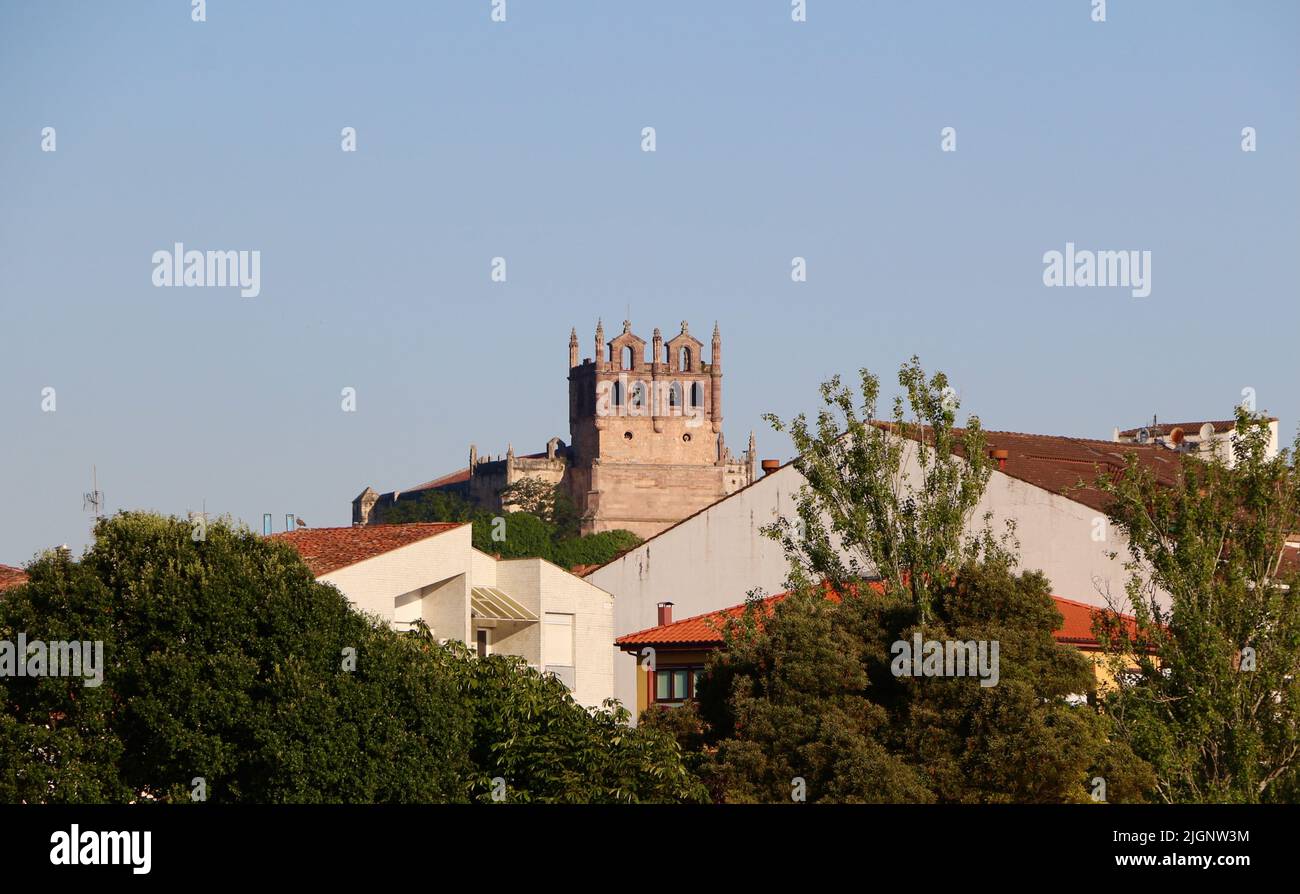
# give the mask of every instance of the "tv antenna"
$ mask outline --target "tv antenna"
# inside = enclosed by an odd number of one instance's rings
[[[97,519],[102,517],[105,503],[103,493],[98,489],[97,480],[97,467],[92,464],[92,490],[83,494],[83,511],[90,510]]]

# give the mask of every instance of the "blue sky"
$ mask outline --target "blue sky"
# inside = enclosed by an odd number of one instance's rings
[[[567,338],[575,325],[587,357],[597,316],[615,331],[627,313],[643,338],[687,320],[704,341],[717,319],[724,335],[725,434],[736,451],[755,428],[762,456],[785,457],[790,449],[758,417],[814,409],[819,381],[866,365],[888,379],[911,353],[951,376],[964,403],[988,428],[1097,437],[1150,419],[1224,418],[1248,386],[1290,439],[1300,421],[1296,347],[1300,316],[1295,266],[1300,236],[1300,3],[1110,0],[1105,24],[1090,21],[1091,0],[808,2],[808,22],[792,23],[787,0],[719,0],[703,3],[508,0],[506,23],[490,22],[490,0],[403,2],[209,0],[206,23],[191,22],[188,0],[87,3],[0,1],[0,562],[20,565],[45,546],[88,541],[82,498],[94,464],[109,507],[229,513],[260,529],[261,513],[296,513],[313,525],[346,524],[357,492],[406,487],[463,466],[472,441],[482,453],[540,450],[552,434],[567,439]],[[180,240],[190,248],[260,250],[262,291],[255,299],[219,288],[153,288],[151,254]],[[1042,254],[1070,241],[1082,248],[1152,251],[1152,293],[1044,287]],[[489,281],[492,257],[507,258],[508,282]],[[807,257],[808,282],[790,281],[792,257]],[[342,127],[357,128],[358,152],[340,151]],[[957,128],[957,152],[940,152],[940,130]],[[657,128],[657,152],[640,151],[642,127]],[[1258,152],[1240,151],[1244,126],[1257,128]],[[56,127],[57,152],[41,152],[41,128]],[[356,388],[357,413],[340,410],[342,388]],[[56,412],[41,412],[44,387],[56,388]]]

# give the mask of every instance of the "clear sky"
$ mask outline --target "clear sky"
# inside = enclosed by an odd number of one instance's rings
[[[988,428],[1097,437],[1150,420],[1225,418],[1248,386],[1290,439],[1300,421],[1297,254],[1300,243],[1300,5],[1292,0],[1109,0],[1106,23],[1091,22],[1091,0],[808,0],[807,22],[791,22],[789,0],[507,2],[507,22],[490,22],[491,0],[416,2],[209,0],[206,23],[191,22],[189,0],[3,2],[0,24],[0,563],[22,564],[41,548],[89,539],[82,499],[95,464],[108,507],[234,514],[260,529],[261,513],[297,513],[313,526],[348,524],[351,499],[365,487],[401,489],[464,466],[471,442],[483,453],[530,452],[567,433],[567,336],[574,325],[588,357],[597,316],[615,333],[626,315],[643,338],[687,320],[705,343],[716,319],[723,329],[725,435],[737,453],[755,428],[762,457],[786,457],[790,449],[758,417],[814,409],[820,380],[866,365],[889,379],[910,354],[951,375],[963,402]],[[177,242],[196,249],[261,251],[261,295],[220,288],[154,288],[152,254]],[[1078,248],[1152,252],[1152,293],[1043,286],[1044,252]],[[492,257],[507,259],[507,282],[489,280]],[[793,257],[807,258],[807,283],[791,282]],[[956,128],[957,152],[940,151],[942,128]],[[340,131],[357,129],[357,152],[341,152]],[[1242,128],[1256,128],[1258,151],[1242,152]],[[657,152],[640,150],[645,126],[656,127]],[[42,128],[55,127],[56,152],[41,152]],[[341,410],[343,388],[356,388],[356,413]],[[44,387],[55,388],[55,412],[42,410]]]

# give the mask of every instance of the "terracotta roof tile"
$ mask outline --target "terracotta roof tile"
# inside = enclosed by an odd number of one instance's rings
[[[626,650],[631,651],[646,645],[709,648],[720,648],[724,642],[722,630],[727,620],[740,617],[746,605],[741,604],[618,637],[615,644]],[[1064,618],[1063,626],[1053,633],[1057,641],[1086,649],[1100,647],[1092,631],[1093,618],[1101,611],[1098,607],[1054,596],[1055,603]],[[788,592],[763,599],[764,610],[769,610],[774,605],[788,596]],[[1124,619],[1132,620],[1125,614]]]
[[[28,574],[22,569],[5,565],[0,565],[0,592],[19,586],[27,582],[29,578]]]
[[[1091,484],[1100,473],[1118,477],[1130,455],[1152,472],[1160,483],[1173,486],[1181,473],[1181,454],[1159,445],[1140,445],[1081,438],[998,431],[984,431],[988,450],[1006,450],[1009,454],[1004,467],[996,469],[1001,473],[1081,503],[1099,511],[1105,511],[1108,502],[1105,494],[1091,486],[1077,487],[1081,483]],[[959,438],[965,431],[957,428],[954,432]],[[893,427],[888,423],[876,423],[883,428]]]
[[[449,531],[469,523],[412,523],[408,524],[372,525],[328,528],[307,528],[271,535],[270,539],[283,541],[297,549],[314,575],[318,577],[384,553]]]

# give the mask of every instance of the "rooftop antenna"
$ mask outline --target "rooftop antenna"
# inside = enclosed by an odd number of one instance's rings
[[[101,518],[104,505],[104,497],[97,485],[97,467],[92,464],[92,490],[83,494],[83,511],[91,511],[96,519]]]

